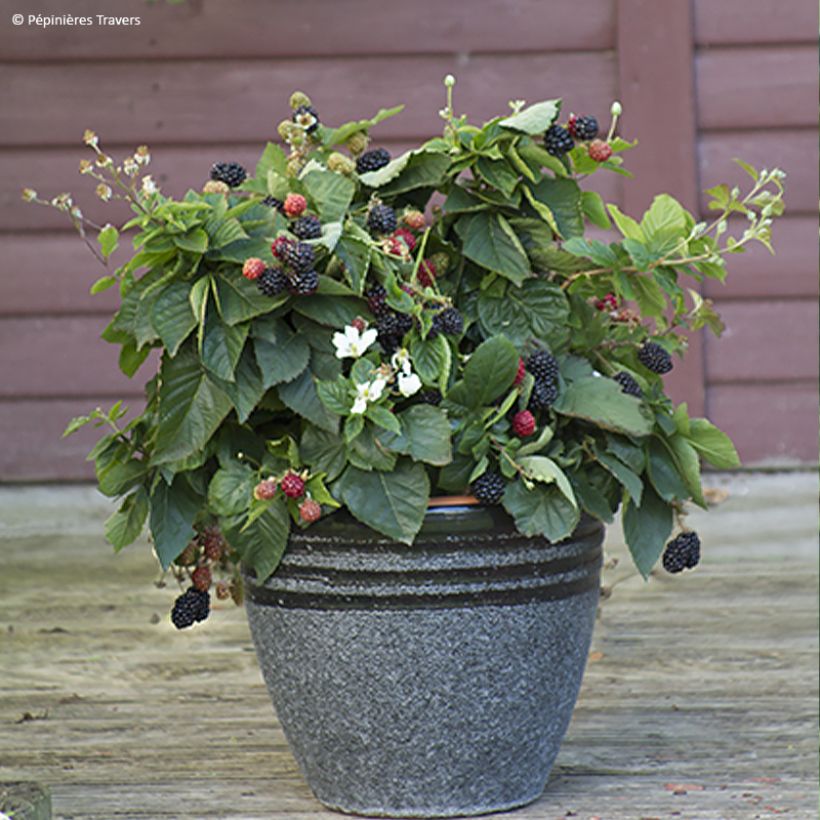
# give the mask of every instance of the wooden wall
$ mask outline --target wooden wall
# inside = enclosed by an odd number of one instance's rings
[[[370,0],[190,0],[179,6],[120,0],[116,14],[141,16],[139,28],[98,29],[11,27],[5,13],[0,27],[0,478],[7,481],[78,479],[91,475],[82,458],[95,434],[59,439],[66,418],[122,397],[138,402],[139,386],[118,375],[115,350],[97,339],[113,303],[111,293],[91,298],[86,289],[100,274],[97,263],[55,213],[21,203],[18,192],[25,184],[44,193],[91,188],[77,173],[83,129],[94,128],[115,155],[149,143],[156,177],[167,193],[201,185],[213,160],[235,159],[250,166],[286,111],[288,94],[297,87],[310,93],[325,120],[336,122],[404,101],[408,110],[376,132],[391,151],[438,131],[444,73],[457,75],[457,107],[477,120],[504,109],[509,98],[539,99],[562,94],[570,110],[595,113],[604,121],[612,98],[624,100],[623,133],[642,140],[630,163],[639,176],[626,184],[610,177],[597,185],[605,196],[634,211],[644,207],[654,191],[666,188],[696,209],[699,189],[732,173],[732,155],[788,170],[790,214],[776,236],[780,254],[773,260],[756,252],[740,259],[731,285],[710,295],[725,311],[729,327],[722,343],[695,341],[690,361],[677,375],[672,389],[699,410],[706,408],[736,437],[747,461],[812,461],[816,448],[816,264],[817,258],[816,13],[802,0],[663,0],[414,0],[411,4]],[[74,0],[71,14],[106,13],[103,0]],[[89,213],[110,220],[111,212],[87,194],[79,199]],[[43,0],[38,12],[66,13],[60,0]]]

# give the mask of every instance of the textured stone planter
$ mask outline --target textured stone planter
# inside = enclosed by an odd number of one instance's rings
[[[436,817],[480,814],[525,805],[541,795],[576,701],[588,652],[598,598],[603,526],[584,518],[572,538],[558,544],[517,534],[512,521],[500,507],[432,507],[414,546],[390,542],[341,511],[303,532],[294,533],[279,571],[262,586],[247,578],[247,611],[262,670],[290,747],[316,797],[330,808],[371,816]]]

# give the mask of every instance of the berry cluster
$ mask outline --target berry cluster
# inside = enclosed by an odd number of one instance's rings
[[[559,369],[557,360],[552,354],[545,350],[538,350],[529,356],[526,362],[526,370],[535,378],[529,405],[530,409],[535,411],[547,409],[554,403],[558,396],[559,390],[558,381]]]
[[[701,542],[697,533],[692,531],[681,533],[668,543],[662,557],[662,566],[669,572],[674,574],[694,567],[699,563]]]
[[[254,498],[258,500],[272,500],[280,489],[286,498],[295,501],[303,499],[298,507],[299,517],[306,523],[316,522],[322,515],[321,505],[309,496],[305,497],[306,490],[305,473],[300,474],[290,470],[279,479],[271,478],[259,482],[255,487],[253,493]]]
[[[319,285],[319,276],[315,268],[316,257],[314,247],[304,242],[292,240],[286,237],[278,237],[271,245],[272,254],[283,264],[284,268],[266,268],[257,278],[257,286],[264,295],[274,297],[286,289],[293,295],[306,296],[315,293]]]
[[[451,336],[460,336],[464,330],[464,320],[462,315],[459,310],[451,306],[442,310],[433,317],[431,329],[428,334],[428,338],[433,339],[441,333]]]
[[[500,474],[494,471],[488,470],[475,480],[471,486],[472,493],[479,501],[485,504],[497,504],[501,499],[504,493],[505,488],[505,484],[504,480]]]
[[[599,124],[596,118],[590,115],[582,116],[571,114],[565,127],[556,124],[549,127],[544,135],[544,144],[547,151],[554,156],[561,156],[574,149],[575,141],[588,142],[588,155],[596,162],[603,162],[611,157],[613,150],[608,141],[597,139],[599,131]]]
[[[225,183],[230,188],[236,188],[244,182],[247,176],[247,171],[241,164],[234,162],[218,162],[213,165],[211,169],[210,176],[211,180]]]

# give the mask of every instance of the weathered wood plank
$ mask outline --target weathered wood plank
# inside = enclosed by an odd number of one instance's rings
[[[126,144],[135,139],[149,144],[263,140],[275,133],[276,122],[289,114],[286,100],[295,87],[310,93],[324,121],[332,124],[373,114],[378,107],[406,103],[405,113],[382,124],[376,133],[383,138],[427,137],[440,133],[442,125],[438,112],[444,101],[442,78],[448,71],[458,75],[457,110],[479,121],[508,110],[508,100],[518,98],[534,101],[562,94],[570,106],[603,115],[615,94],[615,64],[611,52],[569,53],[520,53],[505,55],[462,55],[446,62],[437,57],[415,56],[330,59],[114,62],[105,66],[73,62],[62,65],[19,64],[5,70],[9,79],[0,88],[0,109],[5,112],[0,144],[23,146],[65,145],[77,142],[85,128],[94,128],[104,141]]]
[[[759,168],[779,167],[787,173],[785,201],[789,214],[811,214],[816,216],[818,199],[818,174],[807,173],[808,168],[814,169],[818,163],[818,143],[816,129],[801,128],[793,130],[774,129],[763,131],[745,130],[733,132],[704,132],[700,138],[700,184],[704,190],[720,182],[748,187],[749,177],[733,162],[733,158],[739,158]],[[709,197],[702,195],[701,208],[704,214],[709,214],[705,207]]]
[[[472,0],[468,14],[462,4],[420,0],[405,4],[392,4],[387,15],[384,3],[377,0],[309,0],[279,0],[274,8],[267,0],[250,0],[229,4],[216,0],[147,6],[140,0],[120,0],[115,11],[118,16],[140,16],[139,27],[83,28],[4,27],[0,33],[0,52],[8,59],[28,61],[184,57],[286,57],[413,53],[446,54],[479,51],[553,51],[607,49],[614,46],[614,0],[586,0],[581,15],[574,0],[552,0],[547,5],[539,0]],[[76,17],[101,13],[99,0],[76,0],[70,10]],[[65,6],[56,0],[45,0],[36,7],[39,14],[66,14]]]
[[[818,396],[816,380],[799,383],[773,384],[729,384],[709,386],[707,394],[709,418],[732,437],[744,464],[816,464],[818,456],[817,443]]]
[[[141,397],[133,394],[133,386],[129,395],[102,396],[96,395],[74,399],[46,399],[0,400],[0,482],[69,481],[94,480],[94,467],[84,459],[103,432],[99,429],[87,427],[67,438],[62,438],[63,431],[72,418],[86,414],[98,405],[107,411],[119,398],[123,398],[126,406],[137,412],[144,405]]]
[[[724,334],[718,339],[710,334],[706,338],[706,377],[709,385],[723,382],[816,380],[818,369],[817,331],[819,319],[817,301],[801,299],[785,300],[768,299],[751,301],[717,301],[716,306],[726,326]]]
[[[127,818],[286,817],[290,820],[328,820],[339,815],[324,811],[310,795],[285,744],[255,662],[243,613],[219,603],[208,624],[177,634],[166,618],[173,590],[153,588],[154,566],[144,543],[116,556],[99,540],[99,528],[109,506],[85,489],[60,492],[11,488],[0,491],[0,525],[5,524],[4,572],[0,577],[0,670],[14,669],[14,675],[0,674],[0,771],[3,777],[34,777],[52,784],[55,814],[80,820]],[[704,565],[695,573],[673,578],[662,573],[645,584],[629,574],[618,529],[610,530],[606,551],[621,564],[605,572],[605,583],[616,583],[612,597],[603,603],[581,697],[546,793],[536,804],[508,815],[523,820],[598,816],[613,820],[674,816],[738,820],[782,812],[809,818],[816,807],[816,508],[817,478],[807,476],[709,477],[732,492],[725,506],[692,519],[704,542]],[[678,795],[668,785],[692,784]]]
[[[100,334],[110,318],[106,316],[72,316],[64,317],[0,318],[0,371],[3,375],[0,384],[0,397],[51,398],[102,395],[134,395],[141,392],[141,386],[156,363],[155,357],[149,358],[132,381],[120,372],[117,365],[119,347],[100,340]]]
[[[693,75],[692,10],[690,0],[670,0],[664,4],[664,14],[657,14],[657,4],[651,0],[621,0],[618,5],[618,61],[620,96],[625,111],[621,130],[623,134],[640,136],[639,145],[630,153],[627,162],[636,179],[625,181],[622,186],[624,207],[628,213],[640,214],[660,190],[670,193],[691,209],[697,204],[696,170],[695,93]],[[688,357],[680,363],[667,381],[668,388],[675,401],[686,395],[692,410],[701,415],[705,401],[701,341],[699,335],[691,335]],[[675,31],[675,37],[668,37],[669,31]]]
[[[709,279],[704,285],[704,292],[712,298],[730,298],[749,297],[768,298],[801,296],[816,297],[818,291],[817,260],[818,223],[816,217],[792,217],[787,214],[773,225],[772,242],[776,252],[774,256],[761,245],[756,243],[743,254],[727,257],[729,274],[725,285]],[[739,236],[747,225],[746,220],[730,220],[729,235]]]
[[[815,46],[791,46],[787,48],[761,47],[739,49],[735,48],[708,49],[700,52],[695,61],[698,92],[697,103],[699,128],[706,129],[764,127],[814,126],[816,121],[814,109],[818,94],[817,50]]]
[[[694,0],[696,38],[699,45],[769,43],[813,43],[817,40],[818,22],[818,8],[811,3],[770,0]]]

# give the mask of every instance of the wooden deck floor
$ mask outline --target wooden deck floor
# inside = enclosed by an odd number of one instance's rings
[[[204,627],[178,634],[165,616],[172,593],[152,587],[153,567],[147,551],[135,548],[112,557],[98,535],[104,504],[86,488],[60,490],[0,488],[0,781],[34,779],[52,786],[55,816],[63,818],[283,818],[303,820],[338,817],[315,802],[296,770],[264,689],[242,611],[224,607]],[[817,561],[816,476],[793,475],[711,478],[712,486],[729,486],[733,496],[717,510],[695,521],[705,542],[706,557],[701,570],[681,578],[658,577],[646,585],[632,577],[618,583],[602,609],[580,701],[546,793],[534,806],[504,816],[515,818],[683,818],[691,820],[786,817],[817,818]],[[628,574],[627,561],[606,573],[608,584]],[[618,534],[612,532],[609,554],[623,556]]]

